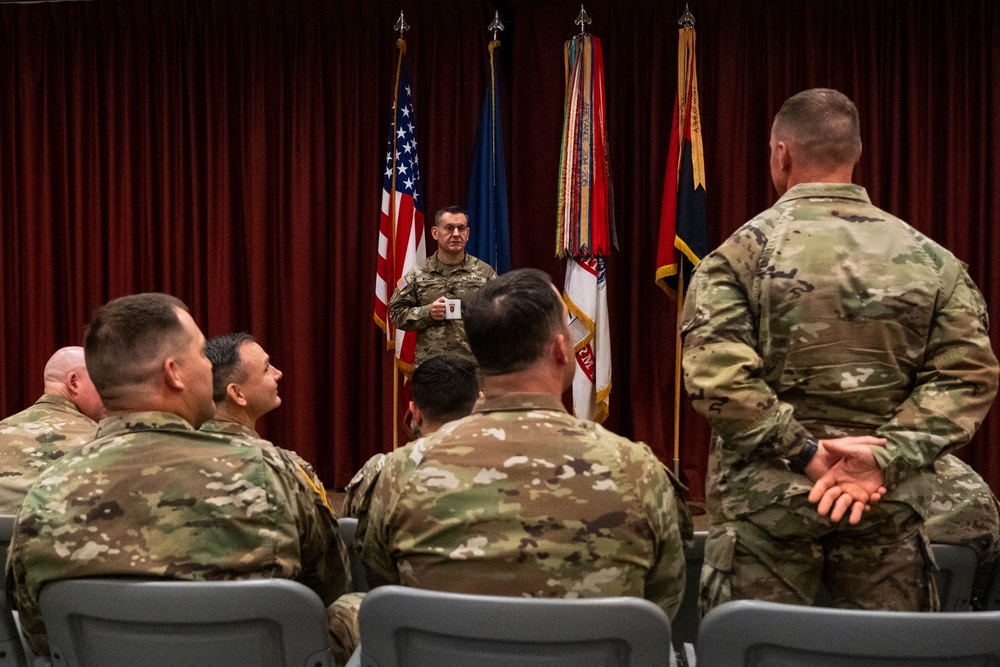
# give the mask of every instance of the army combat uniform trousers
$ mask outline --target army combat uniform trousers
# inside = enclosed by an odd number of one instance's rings
[[[850,526],[846,518],[838,525],[819,515],[804,495],[789,498],[737,520],[712,524],[707,539],[701,581],[700,609],[703,615],[713,607],[734,599],[754,599],[794,604],[812,605],[822,581],[837,607],[876,610],[916,611],[937,611],[939,604],[933,572],[936,568],[920,516],[906,503],[887,501],[874,503],[858,525]]]

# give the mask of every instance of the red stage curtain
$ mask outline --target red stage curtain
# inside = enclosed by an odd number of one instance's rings
[[[41,368],[55,347],[79,342],[91,311],[110,297],[143,290],[165,290],[185,300],[207,335],[245,329],[256,335],[284,373],[282,407],[262,420],[263,434],[311,459],[328,485],[341,488],[367,456],[391,446],[391,366],[371,317],[380,190],[395,57],[393,24],[402,8],[412,29],[407,35],[426,211],[463,202],[487,68],[486,27],[497,7],[508,29],[501,35],[513,264],[546,269],[560,285],[562,265],[553,258],[557,169],[563,100],[562,43],[574,34],[579,3],[568,0],[340,0],[160,0],[148,3],[101,0],[0,6],[0,413],[20,411],[41,392]],[[707,1],[690,3],[697,20],[699,80],[705,143],[710,239],[714,245],[775,199],[766,165],[769,122],[785,97],[811,86],[837,87],[855,100],[862,116],[864,151],[856,176],[877,203],[949,247],[967,263],[996,317],[1000,309],[1000,268],[990,259],[1000,215],[1000,24],[993,0],[847,0],[809,4],[794,0]],[[653,283],[656,234],[676,74],[677,21],[685,1],[593,0],[586,6],[605,51],[611,162],[622,254],[610,258],[608,271],[614,369],[609,428],[649,443],[664,460],[671,459],[675,307]],[[683,400],[681,461],[694,498],[702,497],[708,429]],[[1000,489],[997,410],[962,455]]]

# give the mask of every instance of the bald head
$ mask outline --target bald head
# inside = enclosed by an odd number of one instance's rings
[[[90,378],[85,361],[84,348],[79,346],[69,346],[57,350],[50,358],[45,367],[43,375],[45,394],[59,396],[71,400],[83,414],[95,421],[102,419],[105,413],[103,404]]]
[[[86,369],[84,354],[84,350],[82,346],[70,346],[59,349],[51,356],[46,365],[44,371],[44,380],[46,384],[51,382],[56,383],[62,383],[69,372],[82,368]]]

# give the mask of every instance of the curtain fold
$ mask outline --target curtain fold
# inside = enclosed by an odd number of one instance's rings
[[[419,135],[426,214],[466,199],[479,107],[486,86],[488,26],[497,8],[507,28],[500,36],[513,267],[541,267],[562,285],[564,269],[553,255],[563,88],[562,43],[574,34],[578,4],[567,0],[160,0],[154,3],[96,1],[0,5],[0,413],[22,410],[41,392],[41,369],[54,348],[79,342],[91,312],[110,297],[156,289],[182,297],[208,336],[243,329],[255,334],[283,372],[283,405],[260,422],[264,435],[310,459],[328,486],[341,488],[368,456],[391,446],[392,362],[370,317],[385,140],[395,55],[393,25],[402,8],[412,29],[406,36]],[[996,319],[1000,317],[1000,269],[992,259],[1000,221],[1000,11],[994,0],[840,0],[820,4],[793,0],[703,1],[691,3],[698,32],[698,74],[708,189],[709,246],[713,247],[775,199],[768,172],[768,125],[783,100],[807,86],[830,86],[844,91],[860,107],[864,152],[855,177],[878,204],[943,244],[968,264]],[[611,176],[616,185],[615,216],[622,250],[607,261],[616,396],[605,427],[649,444],[665,462],[671,457],[675,308],[651,280],[676,75],[676,25],[684,0],[592,0],[586,7],[604,49]],[[694,499],[702,497],[709,429],[683,399],[681,462]],[[1000,416],[995,408],[972,445],[959,453],[1000,490]]]

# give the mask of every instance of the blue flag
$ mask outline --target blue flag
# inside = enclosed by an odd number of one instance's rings
[[[467,250],[473,255],[494,267],[499,275],[511,269],[509,227],[500,92],[494,60],[494,51],[499,42],[495,41],[489,45],[490,59],[490,87],[485,98],[477,134],[476,147],[473,159],[467,203],[470,231],[470,237]]]

